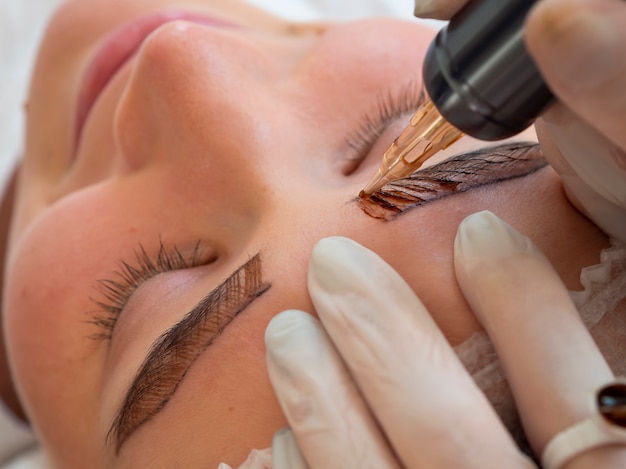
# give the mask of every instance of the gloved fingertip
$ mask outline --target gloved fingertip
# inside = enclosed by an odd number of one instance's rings
[[[438,0],[415,0],[414,7],[414,16],[422,18],[427,18],[445,20],[450,19],[466,2],[466,0],[448,0],[444,1]]]
[[[297,310],[285,310],[272,318],[266,327],[265,336],[265,342],[268,352],[281,355],[288,354],[292,348],[297,347],[299,343],[303,340],[311,339],[317,329],[316,320],[313,316],[303,311]]]
[[[457,281],[476,317],[487,330],[494,322],[494,315],[503,314],[503,305],[508,301],[519,304],[537,288],[561,288],[560,279],[547,259],[531,240],[513,228],[488,210],[470,215],[460,224],[455,241],[454,254],[454,267]]]
[[[400,275],[377,254],[351,239],[339,237],[331,237],[320,240],[314,248],[309,262],[308,281],[309,293],[321,321],[330,334],[337,333],[358,317],[362,319],[367,317],[371,319],[379,316],[380,311],[393,305],[412,307],[418,301],[413,292]]]
[[[308,281],[310,293],[314,296],[319,292],[332,295],[338,295],[348,292],[355,292],[366,293],[376,286],[375,276],[381,272],[385,272],[390,269],[386,262],[375,253],[351,239],[338,236],[321,239],[314,247],[309,264]]]
[[[455,267],[466,272],[473,270],[478,266],[512,257],[520,253],[530,253],[542,256],[540,252],[529,239],[503,221],[493,213],[488,211],[482,211],[471,215],[464,219],[459,226],[455,240]]]
[[[287,427],[280,430],[274,435],[272,443],[272,465],[273,469],[308,469],[308,466],[303,457],[293,433],[290,428]]]
[[[416,0],[414,7],[414,15],[418,17],[431,14],[437,11],[437,4],[436,0]]]
[[[322,239],[315,246],[310,257],[308,276],[309,290],[323,291],[329,294],[335,294],[362,288],[363,282],[367,281],[368,273],[374,269],[376,256],[364,247],[349,238],[335,236]]]

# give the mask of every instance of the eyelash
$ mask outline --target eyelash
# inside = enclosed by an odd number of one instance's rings
[[[199,258],[200,242],[197,242],[190,256],[185,257],[176,246],[167,247],[160,241],[159,250],[155,255],[150,256],[141,243],[134,253],[135,259],[134,265],[123,260],[118,261],[118,269],[114,273],[119,279],[102,279],[97,281],[96,289],[104,299],[89,298],[98,306],[98,311],[93,314],[94,319],[89,322],[99,327],[100,332],[93,335],[93,339],[109,340],[118,318],[130,298],[140,285],[159,274],[172,271],[192,268],[202,264],[213,262],[214,258],[207,261]]]
[[[356,130],[349,134],[346,138],[346,144],[350,149],[353,156],[349,158],[350,164],[345,170],[346,176],[354,172],[389,125],[401,117],[413,114],[423,103],[425,98],[424,89],[411,81],[396,93],[389,92],[380,94],[375,112],[363,114]]]

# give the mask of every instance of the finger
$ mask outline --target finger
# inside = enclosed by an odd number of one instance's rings
[[[626,164],[622,165],[615,157],[621,153],[617,147],[597,130],[559,103],[550,109],[546,115],[536,123],[536,130],[544,153],[553,168],[559,173],[569,199],[579,210],[585,214],[606,233],[615,238],[626,241]]]
[[[285,428],[276,433],[274,436],[272,444],[272,469],[308,469],[308,466],[301,453],[293,433],[289,428]]]
[[[446,20],[451,18],[455,14],[466,4],[468,0],[416,0],[415,2],[414,15],[418,17]]]
[[[341,360],[320,324],[312,315],[299,311],[286,311],[272,318],[266,330],[267,361],[269,376],[279,401],[303,455],[312,469],[334,467],[351,468],[376,467],[395,468],[397,464],[393,455]]]
[[[458,281],[469,303],[491,338],[508,379],[529,440],[537,454],[541,454],[547,442],[558,433],[574,424],[591,416],[588,399],[596,389],[613,379],[612,373],[581,320],[564,285],[547,260],[530,240],[511,228],[490,212],[482,212],[469,217],[460,225],[455,244],[455,268]]]
[[[401,461],[407,467],[505,467],[509,468],[530,467],[529,462],[522,457],[490,406],[464,369],[438,328],[414,293],[392,268],[372,252],[346,238],[327,238],[317,244],[311,256],[308,284],[310,294],[320,318]]]
[[[626,39],[626,3],[621,0],[542,0],[532,9],[527,22],[527,40],[529,49],[548,84],[561,101],[581,117],[589,122],[620,147],[626,150],[626,135],[624,131],[626,108]],[[618,158],[626,165],[626,156],[622,153]]]

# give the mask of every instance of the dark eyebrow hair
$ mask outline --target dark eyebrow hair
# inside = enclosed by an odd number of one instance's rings
[[[148,421],[164,408],[175,392],[193,363],[214,341],[234,318],[255,300],[266,292],[272,286],[262,280],[260,254],[257,254],[239,268],[223,282],[202,299],[198,304],[177,323],[155,340],[128,390],[124,400],[107,434],[107,444],[114,444],[117,455],[124,442],[137,428]]]
[[[477,150],[452,156],[444,161],[416,172],[409,176],[388,184],[369,198],[355,199],[361,209],[371,217],[389,221],[415,208],[451,195],[465,192],[472,189],[529,175],[548,165],[538,144],[534,142],[514,142],[484,147]]]

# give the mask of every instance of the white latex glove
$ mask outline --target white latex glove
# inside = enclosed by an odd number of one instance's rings
[[[237,469],[272,469],[272,450],[268,448],[263,450],[253,450],[247,457],[246,461],[237,467]],[[217,469],[232,469],[231,466],[225,463],[221,463]],[[293,469],[298,469],[297,467]]]
[[[622,0],[539,0],[528,16],[526,36],[529,50],[547,83],[560,101],[537,121],[537,132],[546,158],[561,176],[568,196],[575,205],[609,235],[626,242],[626,3]],[[415,0],[415,16],[449,20],[468,0]]]
[[[419,299],[394,270],[372,252],[346,238],[327,238],[317,243],[310,260],[308,288],[321,322],[303,311],[286,311],[273,318],[266,331],[268,373],[295,438],[274,452],[275,469],[308,467],[319,468],[528,468],[536,466],[521,454],[480,390],[475,385]],[[527,239],[487,211],[466,218],[460,226],[455,246],[455,264],[458,280],[466,298],[491,337],[513,391],[528,437],[538,455],[555,434],[591,413],[587,400],[591,392],[614,377],[579,317],[564,285],[541,252]],[[596,448],[574,459],[567,469],[625,467],[626,447]],[[277,465],[277,456],[287,446],[296,455],[294,465]]]

